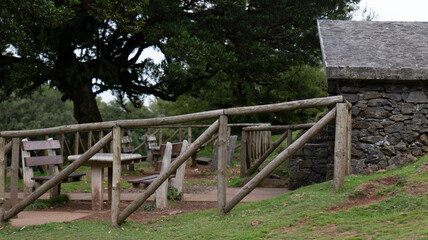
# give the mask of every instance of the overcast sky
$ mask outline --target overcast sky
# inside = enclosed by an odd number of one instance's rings
[[[366,9],[375,13],[375,17],[374,21],[424,21],[428,22],[428,0],[361,0],[360,5],[360,9]],[[109,91],[101,94],[103,101],[108,102],[114,99]],[[146,51],[146,56],[151,57],[149,56],[158,55],[152,50],[148,50],[150,51]],[[361,20],[361,13],[355,13],[355,20]],[[159,57],[154,58],[159,60]]]
[[[360,5],[362,10],[365,6],[369,10],[373,10],[378,17],[373,20],[378,21],[428,21],[428,0],[361,0]]]

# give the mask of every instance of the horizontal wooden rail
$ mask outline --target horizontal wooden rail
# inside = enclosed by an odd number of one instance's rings
[[[308,129],[315,125],[315,123],[309,123],[305,124],[301,124],[287,125],[283,125],[265,126],[256,126],[246,127],[241,130],[245,131],[269,131],[282,130],[286,130],[290,129],[293,130],[304,129]]]
[[[242,107],[216,110],[189,114],[167,117],[147,119],[123,120],[104,122],[69,125],[42,129],[11,131],[4,131],[0,132],[0,136],[5,138],[16,137],[29,137],[45,135],[51,135],[81,131],[102,130],[111,129],[115,126],[123,128],[138,128],[158,126],[169,125],[208,119],[217,118],[221,115],[239,115],[265,113],[271,112],[286,111],[305,108],[328,106],[337,103],[345,103],[346,101],[343,96],[334,96],[332,97],[318,98],[281,103],[246,107]]]

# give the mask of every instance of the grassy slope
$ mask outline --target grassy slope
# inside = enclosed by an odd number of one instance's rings
[[[224,217],[218,217],[215,210],[204,211],[167,218],[163,218],[145,225],[134,222],[128,222],[122,225],[120,229],[111,230],[108,222],[94,223],[83,222],[61,223],[54,223],[31,227],[19,228],[6,227],[0,231],[1,239],[28,239],[36,237],[40,239],[168,239],[258,239],[262,238],[275,239],[342,239],[348,237],[355,239],[392,239],[400,238],[411,239],[428,238],[428,194],[426,193],[419,197],[408,195],[405,191],[405,187],[416,186],[421,182],[428,183],[428,172],[418,172],[419,167],[427,158],[423,158],[417,162],[399,169],[369,176],[353,176],[347,177],[345,185],[339,193],[331,193],[331,182],[327,182],[302,188],[273,199],[252,203],[240,204]],[[396,175],[400,176],[399,184],[383,189],[379,189],[379,193],[394,192],[393,196],[369,206],[354,207],[348,210],[329,212],[325,210],[344,204],[349,196],[355,195],[356,187],[362,183],[387,175]]]

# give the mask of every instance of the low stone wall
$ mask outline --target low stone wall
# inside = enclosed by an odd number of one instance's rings
[[[334,162],[334,125],[329,125],[324,129],[308,143],[306,144],[294,154],[290,162],[290,167],[289,182],[288,189],[295,189],[299,187],[313,184],[323,182],[327,180],[331,180],[333,178]]]
[[[329,95],[343,95],[353,105],[352,110],[353,126],[352,137],[352,165],[353,173],[370,172],[377,171],[383,169],[394,168],[407,162],[416,160],[413,156],[420,156],[428,153],[428,83],[425,81],[396,81],[352,80],[329,80]]]

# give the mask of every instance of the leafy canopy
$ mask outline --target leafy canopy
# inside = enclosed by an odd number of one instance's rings
[[[185,93],[194,98],[208,101],[212,106],[225,107],[281,101],[275,97],[280,90],[289,99],[295,97],[287,91],[275,89],[283,85],[296,89],[292,84],[294,76],[300,73],[300,66],[320,64],[320,56],[316,19],[323,18],[346,19],[360,0],[313,0],[301,1],[279,0],[266,1],[262,0],[233,1],[225,0],[185,0],[181,1],[165,0],[150,1],[146,0],[54,0],[16,1],[6,0],[0,4],[0,22],[6,27],[2,28],[0,71],[0,100],[5,99],[16,93],[28,93],[46,83],[62,92],[62,100],[71,99],[74,104],[74,116],[78,122],[92,122],[102,120],[95,99],[97,94],[110,89],[123,104],[127,98],[137,107],[141,105],[141,99],[147,95],[153,95],[164,100],[175,101],[177,97]],[[155,48],[164,54],[164,60],[157,65],[151,58],[142,59],[144,49]]]

